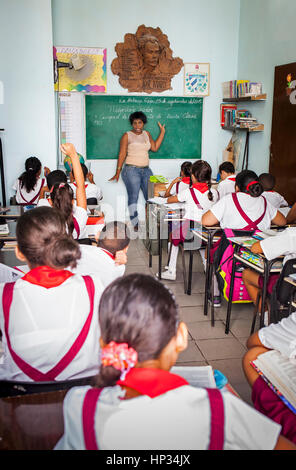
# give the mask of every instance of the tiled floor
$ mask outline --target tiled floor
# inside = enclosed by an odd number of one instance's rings
[[[233,305],[229,335],[225,334],[225,325],[227,302],[223,301],[221,308],[215,308],[215,326],[211,326],[210,317],[203,314],[204,273],[200,257],[198,253],[194,257],[192,292],[190,296],[184,293],[184,289],[182,273],[182,263],[179,255],[176,281],[162,281],[168,285],[175,295],[180,308],[181,319],[186,322],[189,330],[190,337],[188,349],[180,355],[178,363],[184,365],[211,365],[214,369],[218,369],[226,376],[233,387],[245,401],[251,404],[251,391],[242,371],[241,361],[246,349],[245,344],[250,332],[253,308],[251,304]],[[158,269],[158,256],[153,256],[152,268],[149,268],[148,253],[141,239],[131,240],[128,252],[128,262],[126,268],[126,274],[138,272],[154,275]],[[167,255],[164,251],[162,264],[166,264]]]

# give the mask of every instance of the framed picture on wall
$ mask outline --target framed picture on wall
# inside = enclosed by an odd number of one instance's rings
[[[199,97],[209,96],[210,92],[210,63],[184,63],[184,95],[189,96],[201,96]]]

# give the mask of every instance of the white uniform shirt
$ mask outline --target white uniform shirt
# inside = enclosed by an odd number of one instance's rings
[[[80,232],[79,237],[77,237],[77,233],[75,229],[75,227],[73,231],[73,238],[75,239],[79,239],[88,238],[88,235],[86,226],[88,218],[88,216],[87,211],[83,208],[79,206],[78,207],[75,202],[75,204],[73,204],[73,216],[76,220],[78,224]],[[43,206],[48,207],[52,207],[48,199],[44,198],[40,199],[37,206],[39,207]]]
[[[289,227],[275,235],[267,238],[260,241],[260,245],[266,258],[270,260],[282,255],[286,256],[285,257],[284,262],[292,258],[296,258],[296,227]]]
[[[85,185],[86,197],[87,199],[92,198],[96,198],[98,202],[103,198],[102,190],[95,184],[88,182],[86,182]],[[70,185],[73,190],[74,194],[74,198],[76,199],[76,193],[77,187],[75,183],[70,183]]]
[[[221,199],[213,206],[210,209],[213,214],[218,220],[220,223],[221,228],[241,229],[245,228],[248,224],[240,214],[237,209],[232,198],[232,194],[228,194]],[[237,195],[239,203],[242,209],[252,221],[256,221],[264,212],[264,200],[262,196],[256,198],[242,192],[238,192]],[[277,209],[269,203],[267,202],[266,212],[264,217],[258,225],[258,229],[263,230],[270,228],[271,222],[277,213]]]
[[[287,207],[289,206],[288,202],[284,199],[285,198],[278,193],[279,192],[271,191],[264,191],[262,195],[267,198],[266,199],[266,200],[278,209],[281,207]]]
[[[28,193],[24,185],[21,189],[21,183],[19,179],[16,180],[13,186],[13,188],[16,192],[16,202],[20,204],[30,204],[30,201],[39,193],[41,188],[42,180],[44,180],[44,182],[43,187],[46,183],[44,178],[38,178],[34,187],[32,191],[29,192]],[[32,204],[36,205],[38,202],[39,195],[34,201]]]
[[[105,388],[102,392],[96,408],[95,419],[95,427],[98,446],[100,450],[143,449],[176,449],[199,450],[208,448],[210,437],[210,407],[207,393],[205,389],[185,385],[162,394],[154,398],[144,395],[128,400],[120,400],[124,393],[119,386]],[[274,448],[280,433],[281,427],[229,392],[224,392],[223,396],[225,417],[224,442],[224,450],[270,450]],[[82,425],[82,405],[86,393],[90,386],[72,388],[65,397],[63,406],[64,416],[64,435],[56,445],[55,450],[84,450],[85,446]]]
[[[189,188],[189,186],[188,184],[181,181],[179,183],[178,190],[178,194],[182,193],[184,191]],[[177,183],[175,183],[172,187],[170,191],[171,196],[172,195],[176,195],[177,193]]]
[[[217,190],[219,194],[219,198],[221,199],[223,197],[227,194],[235,192],[235,175],[231,175],[227,177],[224,180],[220,181],[217,187]],[[234,178],[234,182],[233,180]]]
[[[90,310],[89,298],[84,281],[80,275],[73,275],[57,287],[48,288],[20,279],[16,281],[13,293],[13,298],[10,310],[9,333],[12,348],[23,360],[40,371],[45,373],[58,363],[61,358],[67,353],[79,334],[85,322]],[[103,286],[98,276],[92,276],[95,285],[94,310],[90,328],[84,344],[70,364],[57,376],[57,380],[65,380],[94,375],[98,373],[99,357],[99,339],[100,333],[97,314],[100,297],[103,291]],[[2,338],[4,353],[0,360],[0,379],[29,381],[33,380],[20,370],[12,358],[8,348],[6,339],[2,306],[1,301],[0,312],[0,328],[3,333]],[[0,284],[0,291],[1,298],[4,285]]]
[[[213,206],[217,201],[219,197],[217,191],[214,189],[210,189],[213,195],[213,199],[211,202],[208,198],[209,191],[202,193],[196,189],[193,189],[195,193],[197,199],[201,207],[199,209],[194,201],[191,194],[190,189],[186,189],[177,195],[179,202],[185,202],[185,211],[184,218],[200,222],[203,214]]]
[[[80,245],[81,256],[80,260],[78,260],[76,268],[70,269],[75,273],[83,275],[92,274],[96,274],[100,279],[104,287],[105,287],[118,277],[122,276],[125,271],[125,265],[116,265],[114,259],[100,248],[95,246],[84,245]]]

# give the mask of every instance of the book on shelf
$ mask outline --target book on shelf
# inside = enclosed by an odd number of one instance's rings
[[[229,126],[230,121],[234,121],[235,122],[237,106],[236,104],[223,104],[223,102],[220,106],[220,122],[222,127]]]
[[[296,414],[296,358],[289,358],[283,355],[279,352],[275,350],[271,350],[258,356],[256,360],[255,360],[250,363],[267,384],[286,405],[291,411]]]
[[[229,99],[233,98],[237,99],[239,98],[250,97],[258,95],[262,95],[262,83],[258,82],[251,82],[248,80],[233,80],[222,83],[222,93],[223,99]]]

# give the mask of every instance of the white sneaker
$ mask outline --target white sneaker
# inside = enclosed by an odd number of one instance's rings
[[[264,313],[264,326],[268,326],[269,324],[269,313],[270,312],[266,311]]]
[[[171,270],[167,270],[161,273],[161,279],[170,280],[174,281],[175,279],[176,281],[176,272],[170,271]],[[157,276],[158,278],[158,273],[156,274]]]

